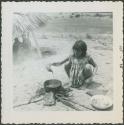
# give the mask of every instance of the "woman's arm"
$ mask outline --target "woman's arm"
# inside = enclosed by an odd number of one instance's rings
[[[89,63],[90,64],[94,67],[93,72],[94,76],[95,75],[98,69],[98,67],[96,63],[95,62],[92,57],[89,56],[89,61],[88,59]]]
[[[51,68],[51,66],[59,66],[63,64],[68,61],[69,61],[69,58],[66,58],[66,59],[60,62],[53,63],[46,66],[46,67],[48,71],[53,72]]]
[[[95,75],[98,69],[98,68],[97,64],[96,64],[93,70],[93,74]]]
[[[60,62],[53,63],[50,65],[55,66],[59,66],[63,64],[68,61],[69,61],[69,58],[66,58],[66,59]]]

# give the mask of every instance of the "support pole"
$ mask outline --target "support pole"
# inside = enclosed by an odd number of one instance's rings
[[[38,55],[41,59],[41,56],[42,58],[40,48],[37,40],[35,36],[33,31],[31,32],[34,39],[34,40],[36,47]]]

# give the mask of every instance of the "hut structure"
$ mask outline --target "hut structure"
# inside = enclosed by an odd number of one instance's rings
[[[46,24],[49,19],[49,17],[42,13],[19,13],[15,12],[13,18],[14,16],[13,21],[13,52],[14,50],[16,54],[18,50],[18,49],[22,47],[25,47],[27,50],[31,48],[32,45],[35,45],[37,52],[38,56],[41,57],[40,49],[34,32],[39,28],[40,28],[46,25]],[[31,42],[30,37],[33,37],[34,40],[32,41]]]

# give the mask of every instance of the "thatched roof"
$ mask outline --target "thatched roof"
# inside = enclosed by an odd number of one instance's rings
[[[24,14],[20,13],[14,13],[13,24],[13,36],[14,38],[20,36],[26,32],[30,32],[36,29],[45,25],[49,19],[50,18],[45,15],[46,14],[40,13],[28,13]]]

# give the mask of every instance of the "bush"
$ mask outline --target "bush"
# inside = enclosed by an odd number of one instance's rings
[[[92,36],[91,35],[87,33],[86,36],[87,39],[92,39]]]
[[[98,13],[97,13],[93,16],[98,17],[102,17],[104,16]]]
[[[76,18],[79,18],[80,16],[80,14],[75,15]]]
[[[70,17],[71,18],[73,18],[72,14]]]

